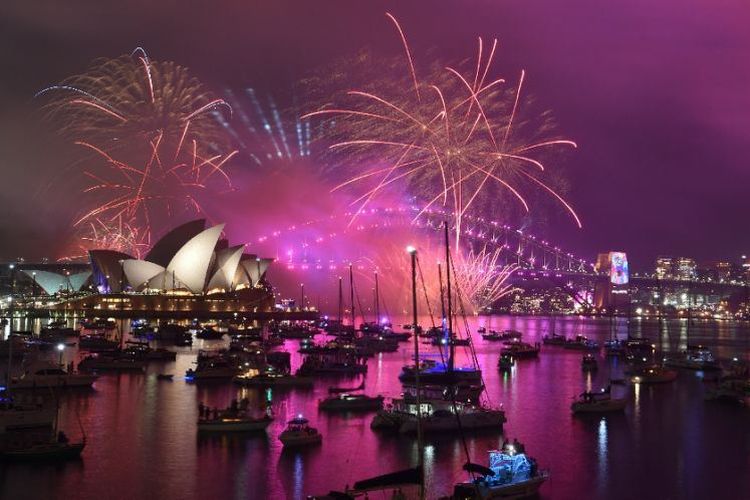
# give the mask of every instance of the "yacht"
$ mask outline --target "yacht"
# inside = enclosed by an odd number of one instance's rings
[[[20,378],[13,378],[10,382],[10,388],[14,390],[59,387],[91,387],[98,376],[94,375],[68,372],[59,365],[47,362],[37,362],[29,367]]]

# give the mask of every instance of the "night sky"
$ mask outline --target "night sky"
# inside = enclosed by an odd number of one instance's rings
[[[400,19],[418,58],[430,49],[450,60],[474,54],[477,35],[501,39],[496,73],[515,77],[523,67],[527,70],[527,89],[553,111],[562,133],[578,142],[580,148],[563,162],[573,185],[568,197],[583,217],[582,231],[562,215],[549,236],[561,245],[592,259],[597,251],[627,250],[636,269],[650,268],[655,255],[683,254],[702,259],[733,259],[750,250],[750,234],[744,224],[750,209],[750,140],[750,2],[738,0],[538,0],[371,2],[337,1],[141,1],[115,2],[71,0],[7,1],[0,3],[0,171],[3,177],[0,192],[0,257],[44,255],[38,248],[52,246],[65,221],[50,215],[58,212],[48,198],[50,173],[58,167],[44,137],[28,119],[32,96],[39,89],[85,69],[98,56],[117,56],[143,44],[154,59],[171,59],[185,65],[211,87],[248,84],[265,89],[286,88],[315,68],[367,46],[383,54],[398,55],[401,47],[383,13],[390,10]]]

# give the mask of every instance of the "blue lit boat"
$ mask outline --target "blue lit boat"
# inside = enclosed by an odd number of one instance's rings
[[[471,481],[460,483],[455,486],[452,498],[456,500],[481,499],[518,499],[532,497],[538,494],[540,487],[549,476],[547,471],[539,470],[535,459],[526,455],[523,446],[516,442],[512,444],[506,444],[502,450],[494,450],[489,452],[489,468],[478,464],[468,463],[463,468],[477,478]]]

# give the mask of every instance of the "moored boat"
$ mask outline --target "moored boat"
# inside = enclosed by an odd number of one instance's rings
[[[516,499],[533,497],[538,494],[539,489],[549,476],[547,471],[539,470],[536,460],[526,455],[523,445],[516,441],[512,444],[506,442],[501,450],[494,450],[489,452],[489,467],[471,463],[465,464],[464,469],[474,475],[480,476],[473,480],[457,484],[454,488],[452,499],[458,500],[491,499]]]
[[[586,391],[580,395],[578,399],[571,404],[571,410],[575,413],[598,413],[619,412],[625,409],[627,402],[626,398],[612,398],[610,386],[598,392]]]
[[[517,359],[520,358],[525,358],[538,357],[540,350],[540,345],[538,344],[533,345],[519,341],[514,341],[505,345],[501,350],[501,355],[509,355]]]
[[[377,410],[383,407],[384,397],[379,395],[373,397],[362,394],[355,394],[343,393],[325,399],[319,400],[319,408],[323,410],[336,411],[352,411]]]
[[[668,369],[660,365],[647,365],[636,369],[631,372],[630,377],[632,383],[644,384],[665,383],[673,382],[677,377],[678,374],[676,370]]]
[[[231,404],[228,408],[222,410],[206,407],[202,404],[199,405],[199,418],[197,424],[198,431],[224,432],[245,432],[265,430],[268,426],[273,421],[273,417],[267,412],[260,416],[255,416],[249,411],[247,398],[241,401],[233,400]]]
[[[285,430],[279,435],[279,439],[282,443],[284,447],[294,447],[318,444],[322,442],[322,436],[317,429],[309,426],[309,421],[300,414],[297,417],[289,421]]]
[[[10,384],[10,388],[14,390],[21,389],[29,389],[57,387],[90,387],[98,376],[94,375],[68,372],[59,365],[47,362],[37,362],[29,367],[21,377],[11,379]]]

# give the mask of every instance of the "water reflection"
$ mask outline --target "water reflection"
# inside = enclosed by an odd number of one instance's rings
[[[75,496],[84,500],[110,496],[113,489],[123,498],[159,497],[164,499],[231,498],[303,498],[307,495],[341,489],[361,479],[415,465],[417,448],[413,437],[375,433],[368,428],[373,414],[328,415],[317,412],[317,400],[326,396],[328,385],[359,385],[360,379],[322,379],[308,390],[238,388],[230,384],[188,384],[176,377],[172,382],[156,381],[156,373],[183,373],[195,359],[198,349],[222,344],[196,343],[195,349],[181,348],[175,362],[151,365],[146,374],[102,375],[91,391],[62,394],[61,422],[64,428],[77,429],[79,416],[89,439],[82,463],[55,467],[0,466],[0,498]],[[621,377],[623,362],[600,357],[600,371],[581,376],[581,353],[545,345],[538,360],[520,360],[509,374],[496,369],[501,345],[477,339],[477,356],[483,366],[487,395],[494,405],[504,405],[508,419],[504,435],[519,438],[543,468],[553,473],[541,491],[544,498],[662,498],[684,496],[686,482],[699,489],[703,478],[722,477],[715,498],[750,497],[750,487],[740,472],[725,474],[737,464],[748,465],[747,413],[703,402],[703,382],[684,372],[674,384],[659,387],[633,386],[626,414],[618,418],[571,419],[571,396],[606,386],[611,378]],[[666,351],[679,345],[684,325],[668,320],[660,332],[656,321],[636,320],[630,326],[623,320],[568,318],[515,318],[470,318],[470,322],[483,321],[497,329],[514,328],[523,332],[526,340],[533,343],[554,328],[557,333],[570,336],[580,333],[602,343],[613,332],[623,338],[631,328],[633,335],[649,336]],[[222,407],[235,397],[250,399],[253,405],[272,399],[276,419],[264,435],[196,436],[197,402]],[[455,482],[467,479],[461,468],[467,457],[461,440],[453,435],[439,435],[426,438],[430,499],[450,492]],[[743,356],[749,339],[745,328],[722,323],[697,321],[691,328],[689,341],[711,345],[719,357]],[[411,342],[398,351],[370,359],[365,393],[396,397],[402,392],[397,377],[402,365],[411,362]],[[277,437],[288,420],[300,412],[323,434],[322,446],[295,452],[283,451]],[[501,434],[482,434],[465,439],[471,460],[485,464],[488,450],[500,447]],[[658,490],[647,491],[641,479],[658,471]],[[298,341],[287,341],[285,349],[292,352],[292,366],[299,366]],[[459,363],[466,363],[469,357],[461,348]],[[630,394],[630,385],[612,389]],[[77,360],[75,348],[64,353]],[[718,443],[736,443],[723,449]]]

